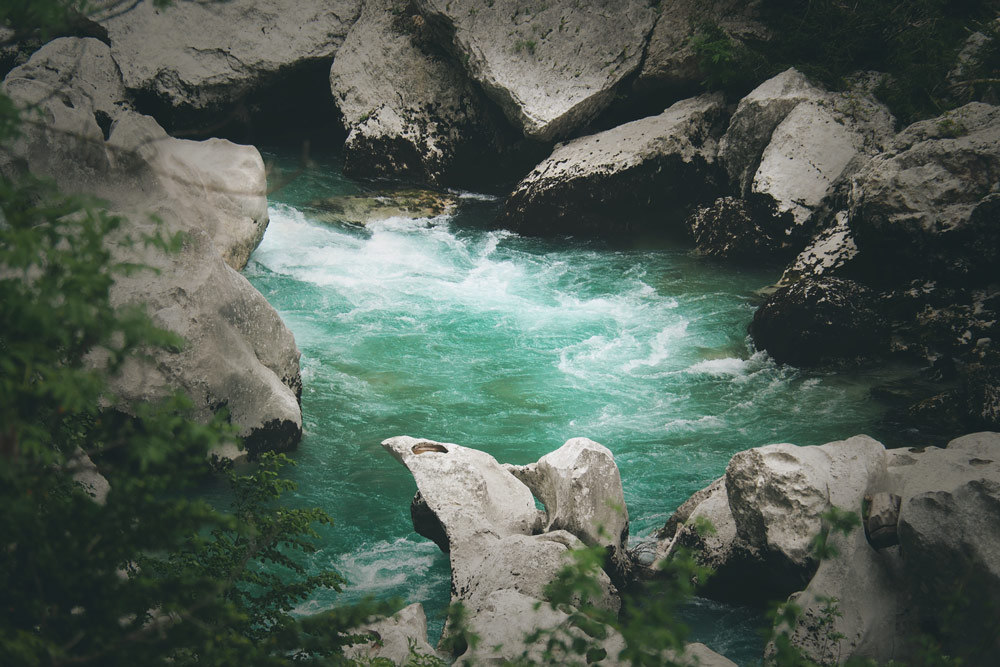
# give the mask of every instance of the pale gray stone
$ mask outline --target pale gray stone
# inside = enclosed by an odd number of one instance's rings
[[[366,177],[408,177],[431,183],[452,182],[461,176],[457,171],[480,161],[490,138],[496,131],[485,109],[484,101],[459,64],[439,54],[430,53],[418,41],[427,24],[421,15],[405,13],[406,8],[393,0],[368,0],[340,49],[330,71],[331,90],[349,133],[345,146],[345,172]]]
[[[524,233],[539,234],[558,232],[585,233],[596,230],[607,231],[645,223],[662,227],[664,217],[673,209],[680,210],[701,195],[708,200],[715,187],[714,163],[717,144],[712,131],[724,112],[722,96],[709,94],[676,103],[659,115],[631,122],[600,133],[579,138],[557,146],[549,158],[542,162],[518,184],[508,199],[499,219],[500,224]]]
[[[652,29],[655,13],[645,0],[554,0],[541,4],[527,0],[487,3],[476,0],[417,0],[417,4],[429,21],[443,24],[452,38],[451,47],[469,74],[502,109],[512,123],[522,129],[525,136],[545,141],[565,136],[584,125],[606,107],[612,99],[617,85],[639,67],[647,37]]]
[[[54,179],[62,191],[96,196],[125,221],[120,233],[106,241],[115,261],[135,263],[156,269],[118,276],[110,294],[114,306],[137,305],[147,309],[155,324],[182,336],[188,343],[181,349],[155,349],[150,362],[132,358],[109,384],[125,410],[141,401],[158,400],[178,389],[191,396],[195,418],[206,420],[223,404],[252,450],[289,448],[298,441],[301,431],[299,356],[293,337],[266,300],[222,258],[225,252],[237,266],[249,254],[266,225],[263,165],[256,149],[215,141],[199,144],[171,139],[153,119],[118,107],[107,138],[99,123],[94,100],[105,106],[113,96],[115,71],[106,46],[93,39],[66,38],[49,46],[63,50],[64,58],[54,58],[51,49],[43,55],[47,62],[73,62],[76,54],[84,54],[84,62],[102,63],[108,68],[84,79],[87,68],[77,69],[68,86],[63,72],[28,64],[10,72],[2,90],[19,104],[39,104],[44,122],[28,125],[5,159],[5,171],[14,176],[25,171]],[[141,242],[143,234],[172,235],[180,231],[187,236],[180,253],[166,254]],[[90,362],[100,367],[101,355],[94,355]]]
[[[151,94],[175,107],[202,110],[224,108],[304,62],[331,60],[360,11],[361,0],[299,0],[291,3],[280,0],[232,0],[225,2],[177,2],[168,8],[158,9],[148,0],[123,8],[120,2],[106,0],[97,3],[95,18],[107,29],[114,58],[121,68],[125,87],[130,91]]]
[[[811,540],[822,528],[821,514],[833,506],[860,514],[863,495],[884,482],[887,476],[885,450],[882,444],[867,436],[855,436],[848,439],[819,446],[799,447],[789,444],[770,445],[738,453],[730,461],[725,476],[730,508],[736,522],[738,535],[752,546],[774,555],[796,568],[810,569],[816,565],[811,549]]]
[[[438,657],[436,650],[427,642],[427,619],[421,603],[413,603],[391,616],[362,626],[353,631],[359,634],[368,633],[375,635],[376,640],[369,643],[345,647],[344,656],[364,664],[380,659],[389,661],[392,665],[405,665],[412,652],[420,656]]]
[[[995,222],[1000,208],[1000,181],[994,176],[1000,169],[1000,107],[979,103],[972,103],[933,119],[914,123],[899,134],[886,152],[875,157],[855,176],[850,195],[850,225],[861,256],[869,266],[893,280],[965,276],[989,282],[1000,255],[1000,239]]]

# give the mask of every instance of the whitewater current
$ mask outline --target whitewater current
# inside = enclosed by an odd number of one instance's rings
[[[574,436],[586,436],[610,448],[621,471],[634,542],[650,535],[686,497],[721,475],[734,452],[770,443],[818,444],[860,433],[877,434],[879,411],[867,396],[878,377],[864,373],[807,373],[778,365],[754,349],[746,331],[762,290],[777,278],[776,270],[740,268],[699,257],[684,244],[665,241],[641,246],[564,238],[540,240],[488,228],[501,202],[489,196],[462,194],[457,214],[426,219],[388,219],[360,229],[317,222],[310,199],[358,192],[361,187],[342,178],[333,164],[314,167],[271,197],[270,226],[244,273],[293,330],[302,358],[304,437],[290,475],[300,485],[291,503],[323,507],[334,519],[309,567],[337,569],[349,582],[342,593],[324,591],[297,609],[305,614],[370,595],[424,602],[433,632],[439,632],[449,595],[449,562],[433,543],[413,533],[408,507],[416,486],[408,472],[379,447],[382,439],[403,434],[480,448],[504,463],[529,464]],[[761,613],[697,599],[684,612],[695,638],[744,665],[760,654]]]

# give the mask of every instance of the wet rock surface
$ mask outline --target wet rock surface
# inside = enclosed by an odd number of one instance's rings
[[[888,330],[874,292],[858,282],[837,278],[821,278],[804,279],[778,290],[755,313],[749,329],[756,346],[767,351],[776,361],[805,366],[867,358],[885,351]]]

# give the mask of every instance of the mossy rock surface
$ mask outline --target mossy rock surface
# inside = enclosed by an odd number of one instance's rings
[[[316,210],[315,218],[323,222],[360,227],[364,227],[371,223],[394,218],[407,218],[412,219],[429,218],[450,214],[457,208],[458,200],[455,196],[430,190],[416,189],[397,190],[356,195],[347,195],[315,200],[309,203],[310,207]]]

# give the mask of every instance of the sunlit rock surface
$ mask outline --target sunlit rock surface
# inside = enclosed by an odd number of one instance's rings
[[[261,236],[267,222],[263,165],[257,150],[218,140],[196,143],[169,138],[155,121],[110,101],[122,91],[106,45],[91,39],[64,38],[51,43],[36,55],[45,67],[31,60],[23,69],[14,69],[4,81],[4,92],[20,104],[38,103],[44,112],[41,123],[28,125],[3,162],[6,173],[13,175],[26,171],[53,179],[64,192],[92,195],[106,202],[109,210],[126,221],[119,234],[107,241],[116,261],[136,263],[155,268],[118,276],[110,296],[115,306],[138,305],[145,307],[156,324],[185,337],[184,348],[154,350],[151,361],[130,360],[110,384],[126,409],[140,401],[157,400],[179,389],[192,397],[195,417],[206,420],[223,405],[251,450],[291,448],[301,437],[299,354],[292,335],[265,299],[223,258],[240,267]],[[179,232],[185,234],[182,250],[171,255],[142,243],[143,235],[172,235]]]
[[[655,10],[644,0],[555,0],[543,4],[526,0],[486,3],[475,0],[415,0],[428,21],[441,27],[442,34],[451,36],[451,49],[468,73],[527,137],[546,141],[563,137],[583,126],[610,103],[617,86],[639,66],[647,37],[654,26]]]

